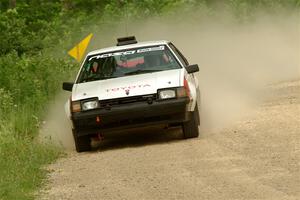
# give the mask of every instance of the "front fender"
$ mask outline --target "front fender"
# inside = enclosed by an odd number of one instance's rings
[[[65,112],[65,115],[71,127],[73,128],[73,124],[71,118],[70,102],[70,100],[69,98],[65,104],[64,108]]]

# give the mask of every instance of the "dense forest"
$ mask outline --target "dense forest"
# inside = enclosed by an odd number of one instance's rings
[[[67,78],[77,70],[79,64],[67,55],[67,51],[82,38],[100,27],[104,30],[118,25],[125,16],[128,20],[145,19],[155,17],[175,17],[179,9],[187,14],[204,11],[209,15],[216,15],[219,11],[220,7],[226,9],[233,14],[240,23],[250,19],[255,10],[262,10],[275,14],[279,10],[298,10],[300,6],[300,0],[174,0],[51,0],[0,0],[0,139],[0,199],[34,199],[34,191],[41,186],[46,171],[42,170],[42,166],[52,162],[63,153],[51,145],[41,144],[35,140],[43,118],[47,109],[47,104],[60,89],[62,81]]]

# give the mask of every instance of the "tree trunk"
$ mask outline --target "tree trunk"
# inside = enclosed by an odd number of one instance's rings
[[[9,0],[9,8],[12,9],[16,7],[16,0]]]
[[[63,9],[66,10],[71,10],[73,8],[72,1],[70,0],[65,0],[61,1],[63,2]]]

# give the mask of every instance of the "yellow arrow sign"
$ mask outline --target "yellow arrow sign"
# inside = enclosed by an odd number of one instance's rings
[[[74,58],[79,62],[80,62],[84,54],[91,39],[93,35],[92,33],[91,33],[80,42],[67,53]]]

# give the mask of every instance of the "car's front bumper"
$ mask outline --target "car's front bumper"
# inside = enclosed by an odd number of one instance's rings
[[[178,99],[173,99],[161,101],[154,101],[150,104],[146,102],[138,102],[130,104],[118,105],[114,106],[109,109],[98,109],[84,112],[74,113],[72,115],[72,119],[74,127],[78,136],[94,134],[101,133],[106,133],[111,131],[128,129],[129,128],[141,127],[150,125],[175,123],[182,122],[189,120],[189,112],[186,111],[189,100],[188,98],[180,98]]]

